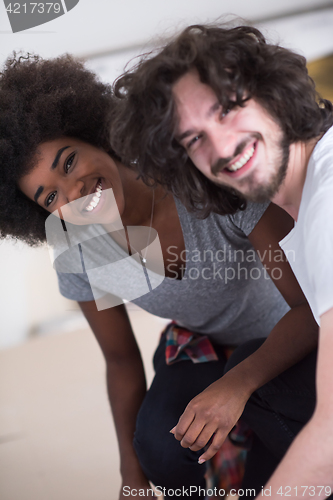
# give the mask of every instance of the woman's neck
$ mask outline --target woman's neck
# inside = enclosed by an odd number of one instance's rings
[[[121,215],[122,222],[124,226],[149,225],[151,216],[152,204],[153,190],[144,184],[142,180],[138,178],[138,172],[135,170],[120,164],[118,166],[123,188],[124,204],[124,208]]]

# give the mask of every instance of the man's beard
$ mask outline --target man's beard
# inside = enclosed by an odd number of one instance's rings
[[[279,166],[275,173],[271,177],[266,185],[261,185],[256,183],[255,179],[251,176],[247,179],[248,183],[249,189],[245,196],[247,200],[259,203],[264,202],[272,199],[276,195],[280,188],[286,176],[289,160],[289,143],[284,136],[280,144]]]
[[[252,176],[251,174],[244,179],[239,181],[239,188],[243,185],[248,187],[245,193],[236,188],[223,184],[223,187],[237,194],[241,197],[253,202],[261,203],[270,200],[275,196],[284,180],[287,172],[289,160],[289,150],[290,144],[285,135],[285,133],[277,146],[279,153],[278,157],[275,161],[279,162],[279,166],[275,172],[268,181],[266,185],[259,184],[255,177],[255,171]]]

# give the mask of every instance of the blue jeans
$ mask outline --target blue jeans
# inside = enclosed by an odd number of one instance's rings
[[[315,373],[316,375],[317,348],[301,361],[293,366],[253,393],[245,407],[242,418],[254,431],[255,437],[252,448],[248,454],[242,488],[255,488],[258,493],[283,457],[295,437],[308,421],[314,412],[316,400]],[[226,372],[236,365],[260,347],[265,339],[257,339],[248,342],[238,347],[227,362]],[[261,467],[270,472],[266,478],[258,479]]]
[[[221,346],[214,346],[220,361],[196,364],[189,360],[169,365],[165,364],[165,341],[163,337],[154,356],[155,377],[139,411],[134,439],[134,446],[142,468],[148,479],[157,486],[173,490],[194,487],[205,489],[205,467],[196,463],[202,451],[195,452],[182,448],[169,431],[175,426],[189,401],[224,374],[229,369],[248,356],[260,346],[264,339],[248,342],[237,348],[227,363]],[[315,352],[254,393],[246,406],[243,416],[256,434],[252,448],[248,455],[243,487],[256,489],[258,494],[278,464],[294,437],[310,417],[314,409],[315,395]],[[193,494],[189,497],[185,494],[177,498],[203,499],[205,495]],[[170,496],[165,495],[166,500],[173,495],[170,491]]]

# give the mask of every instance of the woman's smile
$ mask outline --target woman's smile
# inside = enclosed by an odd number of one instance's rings
[[[89,212],[90,212],[96,209],[96,208],[99,204],[101,198],[102,192],[102,181],[103,180],[99,179],[96,186],[95,191],[91,194],[94,194],[93,198],[86,208],[84,209]]]
[[[104,150],[74,138],[63,137],[58,139],[40,144],[35,155],[35,161],[36,165],[30,173],[22,177],[19,182],[19,187],[26,196],[37,203],[42,207],[68,221],[77,224],[100,223],[108,223],[119,217],[124,208],[124,196],[122,183],[116,162]]]

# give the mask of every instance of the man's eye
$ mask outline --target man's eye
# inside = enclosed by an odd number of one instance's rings
[[[229,107],[221,111],[221,119],[225,117],[231,110],[231,108]]]
[[[221,119],[225,117],[228,114],[235,108],[236,104],[236,102],[232,100],[230,100],[229,103],[224,109],[222,107],[221,114]]]
[[[75,153],[74,153],[70,155],[65,162],[64,169],[66,174],[69,171],[73,163],[75,157]]]
[[[46,204],[47,208],[54,200],[56,195],[56,192],[52,192],[47,198],[46,200]]]
[[[201,135],[196,135],[198,136],[193,137],[188,143],[186,146],[186,149],[190,149],[201,137]]]

